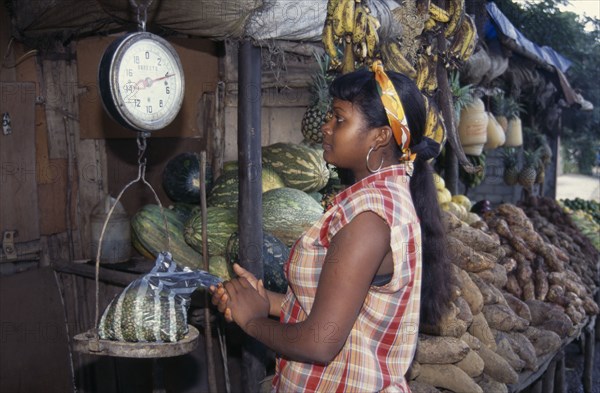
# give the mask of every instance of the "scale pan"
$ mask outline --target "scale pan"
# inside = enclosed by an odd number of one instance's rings
[[[94,335],[93,329],[79,334],[74,337],[73,344],[73,348],[75,351],[92,355],[132,358],[162,358],[180,356],[188,353],[194,350],[198,343],[199,331],[193,326],[188,324],[188,333],[180,340],[176,342],[159,343],[155,342],[128,342],[98,339]]]

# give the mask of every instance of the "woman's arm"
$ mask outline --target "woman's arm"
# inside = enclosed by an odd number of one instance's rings
[[[283,324],[267,317],[271,302],[263,287],[259,284],[257,292],[246,280],[234,280],[225,284],[229,297],[228,306],[234,319],[246,333],[254,337],[281,355],[298,361],[324,363],[331,361],[342,348],[362,307],[372,280],[385,256],[389,252],[390,238],[390,229],[386,222],[375,213],[365,212],[357,216],[336,234],[331,241],[322,270],[312,310],[305,321],[294,324]]]

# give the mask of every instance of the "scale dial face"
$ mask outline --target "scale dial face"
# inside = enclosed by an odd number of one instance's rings
[[[101,90],[108,90],[108,92],[102,92],[103,102],[107,110],[116,121],[129,128],[139,131],[153,131],[164,128],[173,121],[181,108],[184,94],[184,78],[183,71],[179,57],[170,44],[162,38],[150,33],[143,32],[128,35],[116,41],[107,49],[101,62],[99,77]]]

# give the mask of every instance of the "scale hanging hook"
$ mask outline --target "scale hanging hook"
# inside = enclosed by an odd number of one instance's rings
[[[153,0],[148,0],[138,5],[136,0],[130,0],[131,6],[136,9],[137,15],[137,19],[138,27],[140,31],[145,32],[146,30],[147,15],[147,11],[151,4],[152,4]]]

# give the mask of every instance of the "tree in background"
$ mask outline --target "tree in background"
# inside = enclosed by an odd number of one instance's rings
[[[567,73],[567,77],[573,88],[594,105],[593,111],[582,111],[575,108],[564,108],[562,116],[561,142],[569,154],[564,158],[577,163],[580,173],[591,174],[597,152],[600,147],[600,61],[600,20],[589,17],[579,17],[576,13],[560,11],[558,6],[568,4],[567,0],[528,1],[524,3],[516,3],[509,0],[495,0],[496,4],[512,23],[532,41],[541,46],[549,46],[573,62]]]

